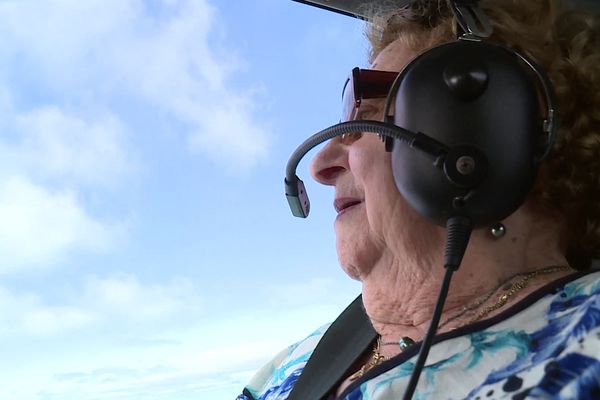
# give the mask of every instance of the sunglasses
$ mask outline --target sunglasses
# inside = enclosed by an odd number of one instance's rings
[[[382,98],[386,98],[391,87],[399,73],[397,72],[363,69],[356,67],[352,71],[345,83],[342,93],[342,118],[341,122],[351,121],[357,119],[362,100],[367,99]]]

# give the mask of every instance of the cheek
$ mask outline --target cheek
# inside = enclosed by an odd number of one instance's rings
[[[445,231],[428,220],[411,207],[402,196],[396,186],[391,169],[389,156],[379,163],[376,170],[371,171],[371,179],[367,178],[369,183],[365,188],[366,218],[371,231],[371,238],[378,247],[395,249],[394,253],[403,257],[419,260],[429,259],[433,254],[437,254],[444,241]]]
[[[399,195],[395,187],[389,166],[389,159],[384,151],[379,151],[376,157],[368,157],[373,153],[361,154],[354,158],[353,172],[354,184],[362,190],[364,201],[361,208],[336,223],[336,241],[338,256],[341,265],[350,277],[360,280],[367,275],[383,254],[385,247],[384,235],[386,224],[389,225],[389,217],[391,213],[390,205],[393,199],[397,200]],[[381,146],[381,142],[376,144]]]
[[[365,195],[380,198],[384,198],[386,194],[393,196],[397,193],[391,167],[391,154],[385,151],[383,143],[374,135],[370,134],[363,139],[362,147],[357,152],[350,152],[348,162],[353,175],[358,185],[363,188]]]
[[[395,184],[392,172],[390,159],[388,153],[383,153],[380,158],[375,160],[370,164],[370,168],[365,173],[365,197],[366,211],[368,223],[379,240],[383,240],[383,236],[388,229],[390,225],[402,220],[402,216],[408,206],[401,196]]]

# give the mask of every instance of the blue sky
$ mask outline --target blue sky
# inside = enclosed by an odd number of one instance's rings
[[[352,67],[367,64],[361,22],[286,0],[25,0],[0,3],[0,388],[0,398],[13,400],[164,399],[233,399],[255,370],[280,349],[334,318],[360,291],[358,284],[348,279],[338,267],[334,248],[332,191],[309,181],[308,159],[302,163],[298,174],[305,180],[313,205],[309,220],[292,218],[283,193],[284,167],[291,152],[307,136],[338,121],[341,85]]]

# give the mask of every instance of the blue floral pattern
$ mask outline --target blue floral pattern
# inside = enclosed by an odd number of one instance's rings
[[[503,319],[484,329],[448,338],[433,345],[413,399],[514,399],[600,399],[600,272],[594,272],[581,277],[538,297],[529,307],[517,312],[510,313]],[[321,328],[305,340],[281,353],[267,368],[263,368],[252,381],[238,400],[286,400],[306,362],[325,330]],[[411,373],[415,357],[406,360],[386,363],[380,367],[378,376],[362,379],[341,400],[383,400],[401,398]]]

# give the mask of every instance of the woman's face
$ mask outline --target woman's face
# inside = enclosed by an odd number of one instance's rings
[[[333,186],[335,190],[334,206],[338,214],[335,221],[336,242],[339,260],[346,272],[355,279],[364,280],[381,259],[391,255],[397,259],[425,256],[431,251],[432,247],[439,249],[437,227],[420,216],[404,201],[396,187],[391,169],[390,154],[386,152],[380,139],[374,134],[364,134],[359,137],[336,138],[330,141],[313,159],[311,165],[311,173],[314,179],[323,184]],[[396,40],[382,51],[371,66],[373,70],[399,71],[416,55]],[[357,119],[382,120],[384,99],[363,100]]]

